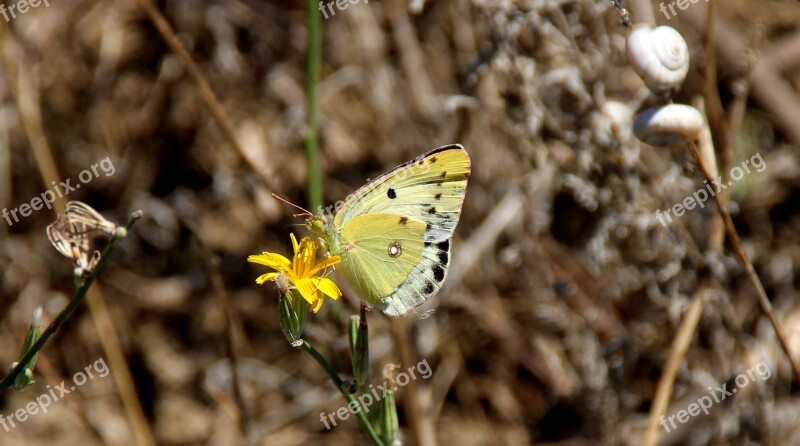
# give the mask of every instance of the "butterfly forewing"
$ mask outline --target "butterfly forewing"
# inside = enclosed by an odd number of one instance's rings
[[[458,221],[470,172],[470,159],[465,149],[459,145],[451,145],[435,149],[386,173],[359,189],[349,197],[335,217],[334,226],[341,228],[358,215],[381,212],[416,218],[428,224],[424,241],[435,242],[445,240],[450,238]]]

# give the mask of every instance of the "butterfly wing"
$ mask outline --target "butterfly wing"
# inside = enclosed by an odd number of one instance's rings
[[[470,170],[469,156],[461,145],[452,145],[435,149],[386,173],[358,190],[348,198],[334,219],[333,226],[339,233],[338,241],[343,263],[338,267],[363,299],[392,317],[401,316],[433,296],[441,287],[448,269],[452,234],[459,219]]]
[[[397,167],[375,179],[350,195],[335,217],[334,226],[341,229],[351,220],[360,215],[383,212],[416,218],[431,225],[426,232],[426,241],[433,242],[443,241],[451,237],[459,218],[470,171],[470,159],[464,147],[456,144],[440,147]]]

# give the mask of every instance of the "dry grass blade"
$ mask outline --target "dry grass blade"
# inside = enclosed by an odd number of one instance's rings
[[[660,435],[659,418],[665,414],[672,392],[674,382],[680,365],[688,349],[701,316],[706,289],[702,286],[695,294],[689,307],[685,313],[682,321],[671,347],[668,359],[662,371],[651,407],[643,442],[644,446],[657,446]]]

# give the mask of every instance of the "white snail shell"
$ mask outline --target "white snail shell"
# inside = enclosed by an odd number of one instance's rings
[[[664,146],[670,146],[698,139],[704,127],[705,123],[702,113],[694,107],[681,104],[670,104],[663,106],[649,108],[638,115],[634,123],[633,130],[637,138],[651,145]]]
[[[688,45],[678,31],[668,26],[660,26],[654,29],[648,26],[636,28],[626,39],[626,51],[629,62],[637,74],[653,92],[659,94],[668,92],[681,86],[687,74],[689,66],[689,52]]]

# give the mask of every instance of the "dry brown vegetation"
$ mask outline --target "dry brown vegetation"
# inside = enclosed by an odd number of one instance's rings
[[[414,382],[397,393],[404,444],[641,444],[651,406],[681,324],[693,310],[700,317],[679,360],[666,414],[673,414],[744,372],[765,361],[771,373],[668,433],[662,430],[661,444],[800,444],[800,409],[789,365],[720,226],[715,205],[693,210],[664,227],[654,215],[704,186],[689,150],[647,146],[634,138],[629,130],[635,110],[658,102],[626,64],[624,48],[626,29],[608,1],[381,1],[355,4],[324,21],[320,131],[325,200],[332,204],[378,174],[431,148],[458,141],[468,149],[474,165],[445,289],[424,308],[438,308],[430,318],[391,322],[376,312],[370,314],[374,381],[385,364],[429,361],[433,377]],[[0,393],[0,414],[6,416],[101,357],[109,363],[111,374],[94,380],[0,437],[0,445],[90,445],[94,444],[227,445],[244,443],[230,389],[224,313],[211,279],[220,277],[232,308],[251,443],[267,445],[369,443],[353,418],[327,432],[318,416],[345,404],[320,368],[303,352],[290,348],[280,331],[275,287],[253,283],[262,270],[246,263],[246,255],[266,251],[289,253],[288,232],[305,233],[288,208],[269,197],[273,192],[303,205],[308,169],[304,152],[306,13],[300,2],[171,0],[156,4],[218,98],[242,148],[237,150],[205,104],[196,83],[141,7],[150,0],[54,0],[7,23],[0,18],[0,208],[12,209],[49,189],[52,180],[70,178],[107,156],[116,169],[70,194],[120,223],[136,208],[146,213],[103,270],[93,294],[38,357],[37,384],[23,391]],[[693,66],[675,102],[703,104],[705,63],[716,62],[720,105],[709,113],[722,173],[759,153],[767,166],[731,186],[729,210],[795,353],[800,358],[800,33],[800,5],[790,0],[728,1],[717,12],[714,55],[704,51],[705,2],[693,3],[668,22],[653,3],[656,21],[678,28],[689,43]],[[34,306],[42,303],[49,322],[75,292],[69,264],[50,247],[44,230],[55,214],[43,209],[9,227],[0,219],[0,368],[15,360]],[[345,376],[350,365],[345,332],[347,317],[358,310],[358,297],[348,292],[340,304],[328,301],[320,314],[309,317],[306,334]],[[125,408],[125,392],[138,394],[139,408]],[[631,10],[634,23],[644,13],[642,0]],[[204,261],[203,248],[217,256],[217,264]],[[135,388],[126,387],[126,365]]]

